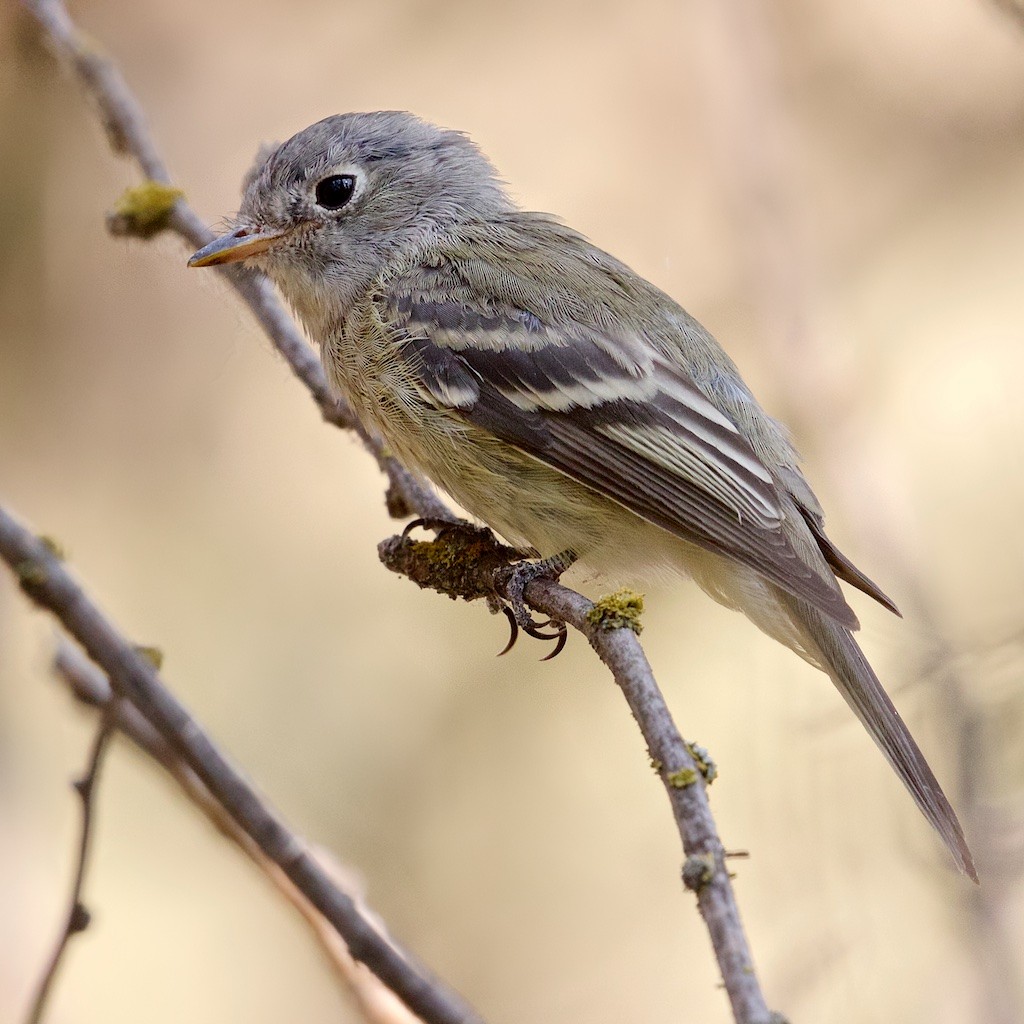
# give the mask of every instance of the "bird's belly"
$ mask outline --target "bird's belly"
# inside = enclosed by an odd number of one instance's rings
[[[608,500],[532,457],[478,429],[461,423],[446,430],[431,431],[429,436],[420,435],[417,443],[406,447],[404,460],[419,470],[471,514],[519,547],[531,547],[545,557],[573,547],[581,554],[598,543],[609,525]]]
[[[691,574],[688,564],[692,557],[704,561],[708,554],[643,519],[616,502],[476,427],[446,418],[446,424],[418,420],[416,428],[395,430],[392,443],[398,458],[436,484],[472,516],[486,524],[514,546],[533,549],[543,558],[570,550],[578,556],[584,577],[599,578],[606,583],[639,585],[652,579]]]
[[[689,576],[717,602],[742,611],[764,631],[817,665],[789,616],[781,611],[772,587],[752,569],[704,549],[645,520],[627,508],[506,443],[448,413],[428,408],[410,416],[404,411],[378,409],[370,419],[403,464],[427,477],[474,517],[489,526],[514,546],[534,549],[542,558],[572,550],[579,560],[568,576],[574,584],[590,582],[603,588],[627,585],[635,588]]]

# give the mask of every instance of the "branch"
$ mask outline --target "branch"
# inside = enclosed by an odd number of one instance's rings
[[[609,629],[595,616],[593,603],[571,590],[550,582],[538,581],[528,588],[529,597],[544,612],[573,626],[585,635],[620,687],[644,738],[651,758],[666,789],[686,857],[682,874],[685,885],[696,893],[698,906],[706,925],[737,1022],[769,1022],[782,1020],[769,1011],[758,982],[725,861],[726,854],[711,812],[705,787],[715,776],[699,749],[682,740],[635,632],[623,627]]]
[[[683,882],[696,894],[736,1021],[740,1024],[765,1024],[782,1019],[770,1013],[758,982],[725,861],[727,855],[719,837],[707,798],[706,786],[714,777],[714,768],[701,750],[682,740],[637,637],[638,624],[623,624],[622,615],[608,615],[605,609],[558,583],[539,579],[526,587],[525,596],[532,607],[582,633],[608,668],[623,693],[644,738],[653,764],[665,786],[684,851]],[[495,541],[489,531],[457,529],[443,531],[434,543],[416,542],[406,535],[391,538],[381,543],[379,553],[386,567],[409,577],[420,586],[469,600],[491,596],[507,600],[507,549]]]
[[[158,732],[173,752],[194,772],[224,811],[305,896],[346,942],[352,956],[365,964],[416,1013],[430,1024],[469,1024],[482,1019],[457,996],[385,939],[358,909],[349,895],[341,891],[313,856],[307,846],[226,759],[184,707],[164,686],[153,663],[117,630],[66,571],[50,544],[36,537],[0,508],[0,557],[14,570],[24,592],[37,604],[53,612],[109,678],[115,695],[130,702]]]
[[[684,882],[696,893],[737,1024],[764,1024],[777,1019],[768,1009],[760,989],[724,859],[725,853],[712,817],[699,764],[677,730],[634,632],[627,628],[612,629],[588,618],[595,607],[585,598],[555,583],[536,581],[527,588],[526,597],[535,608],[580,630],[612,671],[638,723],[668,794],[685,851]],[[325,421],[357,431],[389,478],[389,508],[395,516],[412,513],[428,520],[455,521],[455,516],[426,485],[387,455],[380,441],[368,435],[331,391],[318,361],[262,276],[229,265],[221,270],[317,402]],[[171,178],[152,141],[140,107],[114,64],[88,47],[59,0],[23,0],[60,59],[68,65],[97,104],[116,150],[133,157],[147,178],[169,186]],[[48,588],[31,588],[30,595],[54,611],[98,663],[129,692],[129,698],[187,762],[236,821],[256,796],[247,787],[240,807],[229,801],[241,780],[236,776],[225,790],[217,784],[223,759],[204,736],[197,750],[186,752],[189,735],[175,732],[185,713],[170,694],[160,689],[155,671],[116,635],[110,639],[112,662],[105,663],[74,628],[73,609],[48,597]],[[359,941],[373,945],[365,935],[365,920],[344,920],[352,900],[325,897],[318,887],[326,881],[306,852],[300,852],[280,820],[267,811],[265,824],[274,841],[259,844],[349,941],[345,928],[355,928]],[[164,225],[197,248],[213,237],[183,198],[176,194]],[[501,566],[484,569],[475,563],[464,567],[468,573],[484,573],[479,585],[504,597]],[[70,584],[81,603],[87,600],[51,557],[45,564],[44,577],[59,573],[58,595]],[[388,976],[373,968],[381,979],[406,981],[392,959],[385,958]],[[365,961],[367,950],[360,946],[352,954]],[[7,516],[0,523],[21,530]],[[317,898],[299,881],[311,883]],[[46,554],[35,541],[35,554]],[[151,706],[139,705],[136,694]],[[218,771],[202,775],[214,764]]]
[[[427,485],[387,454],[380,440],[368,434],[352,415],[345,402],[333,392],[317,357],[263,275],[236,265],[216,268],[240,296],[269,339],[313,397],[325,421],[341,428],[354,430],[378,461],[400,506],[415,509],[418,515],[437,519],[454,518]],[[97,108],[114,152],[132,158],[148,181],[170,187],[171,176],[154,143],[143,110],[115,64],[76,28],[61,0],[23,0],[25,9],[39,25],[45,41],[62,64],[73,73]],[[168,203],[160,227],[180,236],[192,251],[206,244],[215,237],[179,191],[165,192]],[[133,232],[131,218],[118,219],[118,232],[152,237],[155,232],[151,220]]]
[[[43,1017],[52,986],[72,937],[84,931],[90,923],[90,915],[82,897],[93,837],[95,816],[95,795],[101,768],[113,729],[111,718],[105,713],[100,720],[84,773],[73,785],[80,799],[82,817],[74,878],[66,921],[49,962],[44,972],[28,1016],[28,1024],[39,1024]],[[113,709],[119,702],[112,701],[110,705]]]
[[[101,711],[108,722],[168,773],[186,796],[218,831],[238,847],[304,918],[331,967],[350,993],[366,1020],[378,1024],[416,1024],[422,1020],[413,1014],[372,974],[353,959],[344,943],[307,898],[263,852],[224,810],[197,776],[135,707],[124,701],[116,700],[108,677],[67,640],[59,642],[54,662],[55,670],[76,701],[89,708]],[[365,905],[354,872],[343,867],[318,848],[315,853],[337,885],[345,891],[387,940],[388,935],[378,917]]]

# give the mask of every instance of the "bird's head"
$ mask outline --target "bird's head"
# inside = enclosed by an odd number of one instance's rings
[[[288,294],[298,282],[322,288],[335,278],[366,277],[359,271],[379,270],[394,254],[418,245],[432,233],[448,231],[461,221],[485,219],[513,208],[491,164],[467,135],[435,126],[403,111],[335,114],[303,130],[260,160],[246,178],[242,203],[229,231],[195,253],[188,262],[192,268],[247,261],[268,273]]]

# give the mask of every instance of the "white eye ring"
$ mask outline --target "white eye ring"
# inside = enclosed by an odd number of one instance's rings
[[[319,208],[328,212],[337,212],[350,205],[355,198],[361,193],[364,179],[361,170],[350,165],[342,165],[330,169],[311,183],[312,200]]]

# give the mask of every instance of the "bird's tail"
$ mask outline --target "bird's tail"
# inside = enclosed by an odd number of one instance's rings
[[[864,725],[910,792],[921,811],[940,835],[961,870],[977,883],[978,876],[958,819],[922,753],[850,632],[801,599],[779,591],[778,596],[803,634],[808,653],[819,652],[820,659],[814,658],[829,675],[848,704]]]

